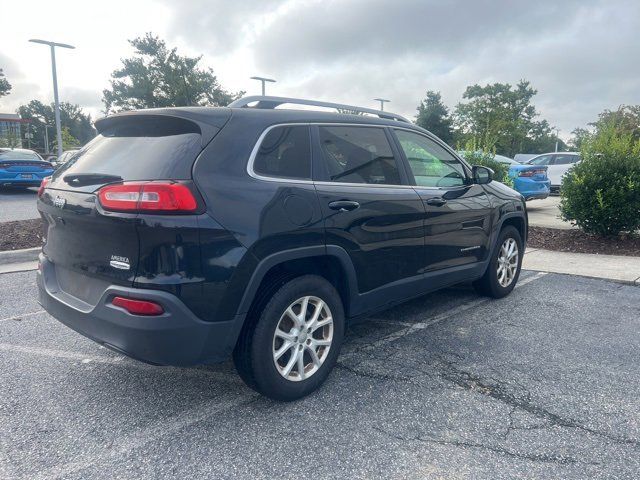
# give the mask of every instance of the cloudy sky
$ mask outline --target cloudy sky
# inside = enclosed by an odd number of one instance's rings
[[[248,79],[253,75],[271,76],[279,82],[268,87],[268,94],[321,99],[374,107],[373,98],[381,96],[393,100],[388,109],[412,117],[417,104],[427,90],[440,90],[447,105],[454,106],[461,98],[467,84],[529,80],[539,93],[534,100],[542,116],[561,129],[561,136],[568,138],[570,130],[593,120],[601,110],[624,104],[640,104],[640,0],[526,0],[386,0],[251,0],[233,1],[211,0],[45,1],[1,2],[0,65],[14,88],[10,96],[0,99],[0,112],[9,112],[31,99],[52,100],[49,52],[45,46],[28,43],[28,38],[43,38],[76,45],[76,50],[58,50],[58,69],[61,100],[78,103],[95,116],[100,116],[102,91],[108,85],[109,75],[132,50],[127,40],[149,31],[158,34],[183,54],[203,55],[203,64],[214,69],[225,88],[259,94],[259,83]]]

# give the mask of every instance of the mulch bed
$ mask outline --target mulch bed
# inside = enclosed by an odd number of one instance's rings
[[[13,250],[42,246],[42,234],[43,230],[41,218],[35,219],[0,223],[0,251]]]
[[[578,229],[564,230],[541,227],[530,227],[529,234],[528,247],[545,249],[565,252],[598,254],[632,256],[640,256],[640,236],[613,237],[604,237],[596,236],[585,233]]]
[[[532,248],[538,248],[566,252],[616,255],[640,256],[640,237],[600,237],[587,234],[577,229],[569,230],[563,230],[541,227],[530,227],[529,234],[528,246]],[[29,220],[0,223],[0,251],[21,249],[42,246],[42,219],[33,219]]]

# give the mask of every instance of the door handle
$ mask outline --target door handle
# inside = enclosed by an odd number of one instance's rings
[[[447,200],[441,197],[432,197],[434,198],[430,198],[425,202],[429,205],[434,206],[442,206],[447,203]]]
[[[337,210],[342,212],[349,211],[357,209],[361,205],[357,201],[345,200],[340,200],[336,201],[333,201],[328,204],[329,208],[333,210]]]

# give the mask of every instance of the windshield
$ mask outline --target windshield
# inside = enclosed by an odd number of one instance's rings
[[[550,155],[543,155],[536,157],[527,162],[528,164],[533,165],[549,165],[552,156]]]
[[[42,159],[37,153],[30,151],[10,150],[0,149],[0,161],[42,161]]]

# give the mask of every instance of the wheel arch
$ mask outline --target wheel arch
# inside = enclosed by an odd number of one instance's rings
[[[336,289],[341,297],[346,315],[349,316],[350,307],[353,299],[358,292],[354,267],[348,254],[343,248],[336,246],[314,246],[299,248],[276,253],[265,258],[259,263],[251,277],[244,293],[238,309],[238,314],[247,314],[261,302],[267,294],[293,278],[307,274],[316,274],[328,280]]]

